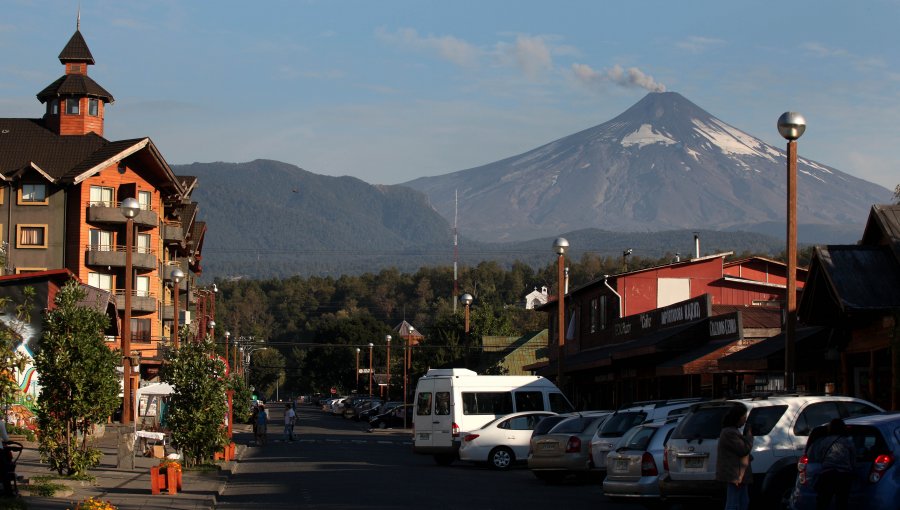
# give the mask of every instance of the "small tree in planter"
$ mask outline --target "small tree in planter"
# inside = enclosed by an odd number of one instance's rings
[[[243,377],[236,372],[232,372],[228,380],[228,389],[233,390],[232,401],[232,405],[233,419],[235,423],[240,423],[247,422],[251,415],[251,404],[252,392]]]
[[[116,368],[121,358],[119,351],[111,351],[105,342],[104,332],[109,322],[107,315],[95,309],[78,305],[85,295],[78,283],[70,281],[58,293],[55,300],[56,308],[46,314],[46,323],[39,351],[35,357],[35,366],[40,376],[41,387],[38,402],[39,449],[42,459],[60,474],[71,475],[84,474],[88,468],[96,466],[102,457],[102,451],[93,447],[93,426],[106,421],[119,405],[119,379]]]
[[[225,394],[227,383],[225,379],[225,363],[213,356],[214,346],[210,338],[199,341],[184,341],[179,348],[168,353],[161,375],[162,380],[172,385],[174,390],[169,399],[170,405],[168,419],[169,426],[172,430],[172,443],[183,452],[186,467],[196,465],[213,458],[215,452],[222,450],[228,442],[227,433],[223,426],[227,405]]]

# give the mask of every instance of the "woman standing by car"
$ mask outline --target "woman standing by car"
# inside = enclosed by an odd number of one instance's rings
[[[745,427],[744,434],[738,429],[746,423],[748,411],[744,404],[737,404],[727,411],[722,420],[722,427],[717,446],[716,480],[726,483],[726,499],[725,510],[747,510],[749,506],[749,485],[752,481],[752,470],[750,466],[750,454],[753,444],[753,439],[751,427]]]

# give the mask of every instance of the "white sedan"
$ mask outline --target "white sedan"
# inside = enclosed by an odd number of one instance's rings
[[[503,416],[488,423],[482,427],[467,434],[462,439],[459,451],[460,460],[480,463],[487,462],[492,468],[500,470],[509,469],[517,460],[522,461],[527,459],[532,432],[536,425],[545,417],[557,414],[545,411],[526,411]]]

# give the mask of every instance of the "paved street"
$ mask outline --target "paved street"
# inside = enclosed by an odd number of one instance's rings
[[[437,466],[429,456],[414,455],[408,434],[397,431],[366,432],[363,424],[324,413],[314,408],[302,407],[300,413],[299,439],[293,443],[283,442],[281,436],[282,408],[275,406],[270,411],[269,441],[266,446],[248,448],[218,501],[217,508],[249,508],[260,506],[267,509],[288,508],[331,509],[379,509],[422,508],[456,510],[469,510],[551,508],[596,508],[625,509],[642,507],[611,503],[604,498],[599,483],[581,484],[571,483],[549,486],[539,481],[524,467],[507,472],[498,472],[461,463],[448,467]]]

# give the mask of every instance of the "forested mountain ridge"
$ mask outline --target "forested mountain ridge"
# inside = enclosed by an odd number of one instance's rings
[[[424,266],[453,266],[452,227],[430,207],[423,193],[401,186],[370,185],[356,178],[317,175],[290,164],[268,160],[257,160],[246,163],[198,163],[172,166],[176,174],[198,176],[198,186],[192,195],[200,206],[199,218],[208,225],[203,252],[204,279],[239,277],[257,278],[374,273],[391,266],[403,272],[413,272]],[[616,258],[625,249],[633,249],[636,255],[649,258],[688,256],[693,252],[693,236],[690,230],[626,233],[584,228],[578,231],[557,233],[567,237],[572,245],[571,256],[578,258],[587,253]],[[470,240],[463,229],[459,239],[459,262],[461,266],[474,266],[487,259],[508,267],[516,260],[534,267],[542,267],[551,257],[552,237],[512,243],[487,243]],[[783,250],[783,239],[754,233],[701,230],[702,253],[729,251],[776,254]]]

